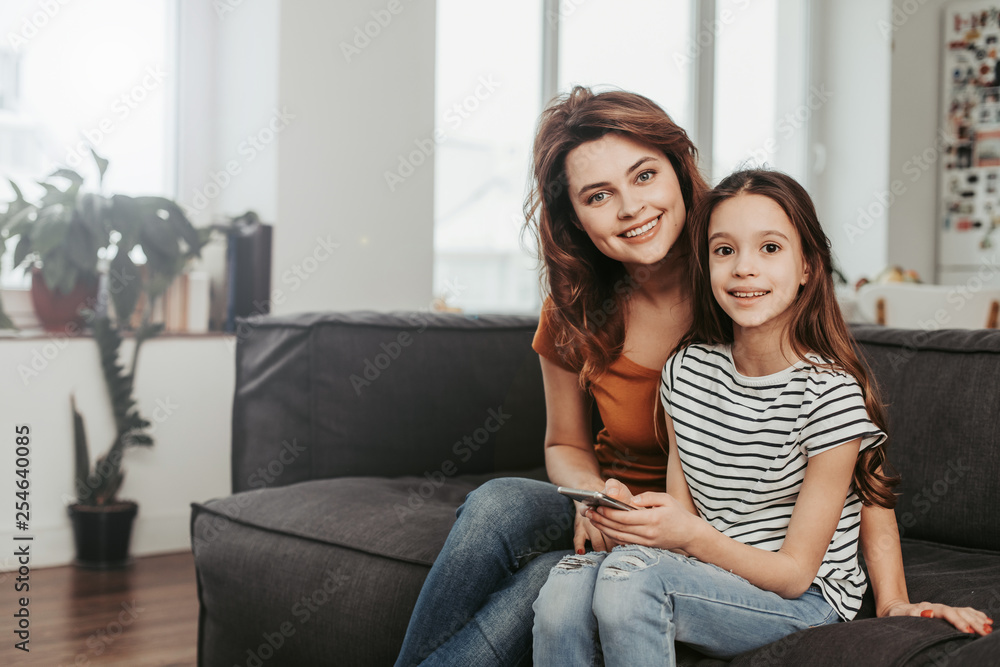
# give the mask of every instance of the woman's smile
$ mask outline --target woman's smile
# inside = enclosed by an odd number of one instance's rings
[[[618,236],[639,241],[643,241],[648,239],[655,233],[654,231],[658,226],[662,213],[652,220],[644,224],[634,226],[630,228]]]

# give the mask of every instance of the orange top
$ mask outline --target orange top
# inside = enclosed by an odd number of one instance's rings
[[[604,425],[596,437],[595,452],[604,479],[613,477],[626,484],[633,493],[648,491],[665,492],[666,454],[656,440],[653,424],[654,401],[658,400],[661,370],[641,366],[622,354],[592,386],[592,393]],[[575,373],[580,372],[565,363],[556,349],[554,338],[547,312],[552,306],[549,300],[543,306],[538,327],[532,346],[537,353],[562,368]]]

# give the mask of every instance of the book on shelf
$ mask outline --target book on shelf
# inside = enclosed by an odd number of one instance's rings
[[[203,333],[208,331],[209,307],[209,275],[202,271],[192,271],[178,276],[161,297],[156,300],[151,316],[152,323],[164,323],[164,333]],[[141,324],[142,314],[146,307],[146,295],[144,291],[140,296],[130,322],[134,330]]]

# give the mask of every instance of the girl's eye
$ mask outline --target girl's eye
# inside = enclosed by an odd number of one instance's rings
[[[637,178],[638,182],[647,182],[652,179],[656,172],[652,170],[648,170],[639,174]]]
[[[774,243],[769,243],[764,245],[763,249],[766,253],[771,254],[778,252],[781,247]]]
[[[593,195],[588,199],[588,203],[599,203],[603,201],[603,200],[607,198],[607,193],[603,192],[598,192]]]
[[[713,250],[713,254],[723,256],[727,256],[733,253],[733,249],[727,246],[719,246]]]

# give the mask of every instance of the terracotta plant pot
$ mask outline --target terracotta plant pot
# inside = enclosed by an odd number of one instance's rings
[[[46,331],[67,333],[66,328],[71,322],[81,328],[83,324],[83,318],[78,313],[81,306],[88,305],[93,307],[96,302],[98,283],[96,278],[86,281],[79,282],[69,294],[61,294],[49,289],[42,276],[41,268],[33,267],[32,271],[31,296],[36,316]]]
[[[138,510],[137,503],[130,501],[120,501],[111,505],[97,506],[75,504],[68,506],[68,512],[71,518],[76,548],[76,558],[74,562],[77,566],[92,569],[116,569],[128,566],[132,560],[129,555],[129,548],[133,522]]]

